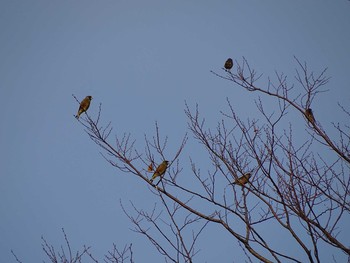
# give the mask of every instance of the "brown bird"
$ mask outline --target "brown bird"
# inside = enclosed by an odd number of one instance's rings
[[[80,115],[88,110],[88,109],[90,105],[91,99],[92,101],[92,96],[87,96],[81,101],[80,106],[78,112],[76,116],[77,119],[79,119]]]
[[[248,183],[250,176],[251,178],[251,173],[247,173],[242,176],[236,179],[235,180],[232,184],[235,184],[243,186],[244,185],[247,183]]]
[[[159,176],[161,177],[165,173],[168,166],[169,161],[166,161],[166,160],[162,162],[156,169],[151,179],[150,180],[151,184],[155,178]]]
[[[305,111],[305,115],[308,121],[312,123],[316,122],[315,121],[315,119],[311,108],[307,108]]]
[[[233,60],[230,58],[228,58],[225,63],[224,65],[225,69],[230,70],[233,66]]]

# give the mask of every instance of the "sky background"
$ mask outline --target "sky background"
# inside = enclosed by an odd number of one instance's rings
[[[221,72],[224,61],[229,57],[240,60],[244,56],[253,68],[263,74],[262,83],[277,70],[288,75],[292,83],[296,65],[293,56],[307,62],[310,69],[319,72],[328,66],[327,74],[332,78],[326,88],[330,92],[321,94],[312,107],[316,117],[326,129],[332,121],[350,124],[345,115],[338,115],[337,102],[350,106],[349,67],[350,55],[350,1],[274,1],[270,0],[228,1],[130,1],[122,0],[96,1],[0,0],[0,7],[0,212],[0,262],[14,262],[11,248],[23,262],[40,262],[46,258],[41,248],[41,235],[58,248],[64,241],[61,228],[65,229],[74,251],[85,244],[93,247],[91,251],[99,260],[112,246],[113,242],[119,247],[132,242],[135,262],[165,262],[145,238],[129,230],[133,226],[120,209],[119,200],[126,204],[131,200],[139,207],[146,209],[153,207],[155,200],[140,180],[116,170],[101,157],[100,150],[86,135],[82,126],[74,119],[78,106],[72,95],[82,99],[87,95],[94,96],[88,113],[95,117],[102,102],[102,122],[112,121],[113,135],[129,132],[136,138],[138,149],[144,149],[143,135],[153,136],[155,120],[160,125],[162,134],[169,136],[169,144],[174,146],[174,152],[168,151],[170,160],[187,129],[187,120],[184,113],[185,101],[193,108],[197,102],[210,127],[215,127],[222,110],[228,110],[225,98],[229,97],[241,119],[257,117],[257,111],[254,105],[254,96],[213,75],[210,70]],[[227,234],[216,235],[210,227],[197,262],[232,262],[233,255],[239,258],[242,252]],[[203,171],[209,166],[201,160],[201,153],[196,154],[196,160]],[[271,233],[278,235],[275,229],[270,229]]]

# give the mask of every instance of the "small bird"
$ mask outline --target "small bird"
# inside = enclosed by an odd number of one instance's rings
[[[305,113],[306,117],[309,122],[314,123],[315,121],[315,119],[311,108],[307,108],[305,111]]]
[[[166,160],[162,162],[156,169],[151,179],[150,180],[151,184],[155,178],[159,176],[161,176],[165,173],[168,166],[169,161],[166,161]]]
[[[233,66],[233,60],[230,58],[228,58],[225,63],[224,65],[225,69],[230,70]]]
[[[248,182],[250,177],[251,177],[251,173],[247,173],[242,176],[236,179],[235,180],[232,184],[235,184],[243,186],[244,185]]]
[[[88,110],[88,109],[90,105],[91,99],[92,101],[92,96],[87,96],[81,101],[80,105],[77,115],[75,116],[78,120],[80,116],[80,115]]]

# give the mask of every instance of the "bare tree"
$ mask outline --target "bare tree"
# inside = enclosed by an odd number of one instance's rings
[[[98,263],[99,261],[90,253],[91,248],[84,245],[81,252],[78,250],[74,253],[64,229],[62,229],[65,241],[65,246],[61,246],[59,250],[55,249],[55,247],[48,242],[44,237],[41,237],[42,241],[42,248],[46,256],[51,263],[72,263],[91,262]],[[113,249],[109,251],[104,257],[103,262],[108,263],[134,263],[133,257],[132,244],[128,246],[124,246],[122,250],[118,249],[114,243],[113,245]],[[23,263],[16,255],[12,249],[11,251],[17,263]]]
[[[350,124],[333,123],[334,130],[327,132],[312,111],[313,103],[319,94],[327,91],[323,89],[330,79],[326,75],[326,69],[317,74],[310,72],[306,64],[295,58],[298,66],[293,85],[284,74],[276,73],[276,81],[268,78],[266,86],[260,84],[262,76],[252,69],[244,57],[241,62],[236,61],[233,71],[222,68],[222,73],[211,72],[217,76],[232,83],[235,88],[240,87],[246,91],[259,94],[255,104],[262,118],[244,121],[236,113],[228,98],[228,112],[222,112],[222,118],[214,129],[206,126],[205,118],[200,116],[199,105],[193,111],[187,104],[185,110],[188,121],[188,131],[201,146],[211,162],[211,169],[203,173],[194,160],[190,158],[190,167],[184,167],[181,156],[189,138],[186,133],[170,161],[170,167],[158,185],[152,184],[145,169],[150,163],[156,165],[161,160],[166,160],[165,155],[168,146],[168,137],[162,138],[157,122],[155,135],[151,138],[145,137],[145,149],[141,149],[129,133],[111,140],[112,124],[100,125],[101,104],[96,118],[91,118],[88,114],[79,120],[92,141],[103,149],[103,156],[112,165],[121,171],[139,177],[159,201],[150,212],[137,208],[132,202],[130,211],[122,204],[123,210],[135,227],[135,231],[147,237],[167,262],[193,262],[200,249],[197,245],[208,224],[215,224],[224,232],[228,233],[237,241],[250,262],[255,259],[264,262],[324,262],[325,253],[320,250],[326,248],[328,254],[339,254],[339,250],[349,259],[350,247],[340,226],[349,220],[350,199]],[[293,245],[290,251],[273,242],[274,238],[262,231],[268,228],[275,228],[280,230],[282,236],[288,239]],[[300,124],[286,117],[291,112],[301,119],[306,132],[304,138],[295,138],[295,127]],[[275,103],[275,109],[271,113],[267,110],[264,101],[272,99]],[[350,118],[349,110],[339,104],[339,111]]]

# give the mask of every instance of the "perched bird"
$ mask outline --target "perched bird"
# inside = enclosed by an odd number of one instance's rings
[[[151,184],[155,178],[159,176],[161,176],[165,173],[168,166],[169,161],[166,161],[166,160],[162,162],[156,169],[151,179],[150,180]]]
[[[248,182],[250,177],[251,177],[251,173],[247,173],[242,176],[236,179],[235,180],[232,184],[235,184],[243,186],[244,185]]]
[[[76,116],[77,119],[79,119],[80,115],[88,110],[88,109],[90,105],[91,99],[92,101],[92,96],[87,96],[81,101],[80,106],[78,112]]]
[[[314,123],[315,121],[315,119],[311,108],[307,108],[305,111],[305,113],[306,117],[309,122]]]
[[[228,58],[225,63],[224,65],[225,69],[230,70],[233,66],[233,60],[230,58]]]

